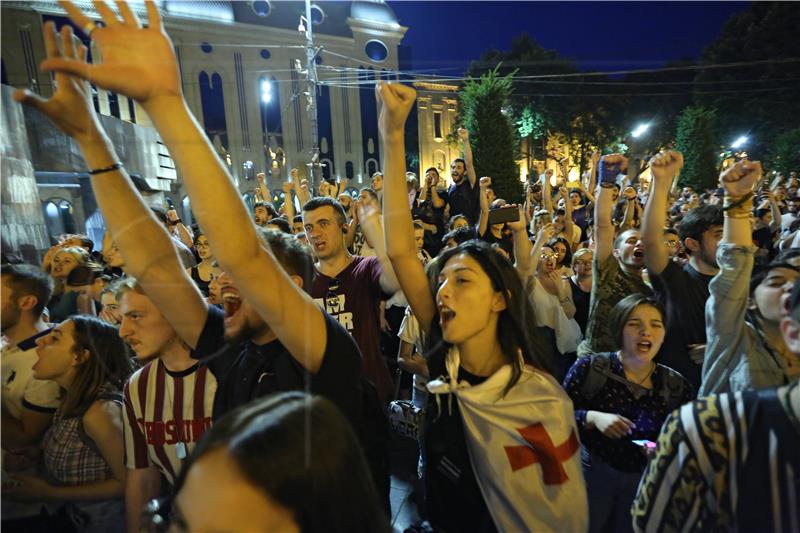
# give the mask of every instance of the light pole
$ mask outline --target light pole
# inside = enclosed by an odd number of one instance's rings
[[[319,148],[316,93],[316,87],[318,83],[315,59],[318,52],[314,47],[312,28],[313,24],[311,0],[305,0],[305,16],[301,16],[298,30],[306,35],[306,85],[307,111],[311,134],[310,164],[307,165],[309,170],[308,180],[312,188],[317,188],[317,170],[319,166]]]
[[[630,133],[629,141],[630,153],[628,165],[629,182],[630,186],[634,186],[638,182],[638,178],[642,170],[641,166],[641,162],[643,155],[638,153],[638,140],[644,136],[650,127],[650,122],[637,125]]]

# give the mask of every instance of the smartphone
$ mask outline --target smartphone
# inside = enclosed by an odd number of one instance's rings
[[[637,445],[644,448],[651,449],[656,449],[657,445],[655,442],[648,440],[632,440],[633,444]]]
[[[600,158],[598,167],[599,171],[599,175],[598,177],[599,183],[603,183],[616,184],[617,176],[620,174],[622,163],[620,162],[614,163],[606,162],[606,155]]]
[[[490,209],[488,221],[489,226],[503,223],[519,221],[519,210],[517,207],[512,206],[508,207],[503,207]]]

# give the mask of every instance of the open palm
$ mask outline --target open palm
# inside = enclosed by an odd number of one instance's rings
[[[105,26],[96,28],[90,34],[100,51],[101,61],[90,64],[77,58],[58,57],[45,60],[41,65],[42,70],[67,73],[83,78],[104,89],[119,93],[145,104],[161,96],[179,96],[181,92],[180,77],[172,43],[164,31],[158,9],[152,1],[146,2],[150,27],[144,28],[126,2],[117,2],[121,19],[103,2],[95,2],[96,10],[102,15]],[[65,0],[62,4],[73,22],[81,28],[91,26],[92,20],[72,3]]]

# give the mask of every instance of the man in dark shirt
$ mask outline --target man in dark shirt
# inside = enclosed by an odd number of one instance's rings
[[[303,208],[304,226],[316,260],[314,277],[311,287],[311,295],[320,306],[350,332],[357,342],[363,356],[363,375],[374,383],[382,400],[389,400],[394,389],[387,363],[380,350],[379,308],[381,301],[399,290],[399,285],[386,255],[382,226],[378,204],[368,198],[361,199],[357,207],[359,223],[368,243],[375,251],[375,257],[352,256],[347,250],[344,237],[348,226],[341,205],[334,199],[318,197],[306,203]]]
[[[680,372],[697,390],[700,385],[702,360],[706,342],[705,315],[705,303],[709,296],[708,283],[719,270],[716,259],[716,251],[723,232],[723,215],[719,206],[703,206],[695,208],[688,212],[682,221],[679,230],[679,238],[689,256],[689,262],[682,267],[672,260],[665,240],[663,223],[666,217],[668,197],[673,177],[683,167],[683,158],[679,152],[669,151],[655,157],[651,163],[652,182],[649,199],[645,208],[642,230],[642,238],[646,248],[645,262],[656,297],[665,304],[667,312],[667,336],[655,360]]]
[[[449,207],[449,216],[464,215],[472,226],[476,226],[480,214],[479,189],[473,164],[472,155],[468,132],[463,128],[459,128],[458,135],[463,144],[464,158],[455,158],[451,164],[451,178],[453,183],[449,188],[447,194],[447,203]]]

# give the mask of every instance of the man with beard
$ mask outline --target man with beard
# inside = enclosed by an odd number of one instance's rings
[[[600,188],[596,196],[594,223],[595,253],[593,259],[593,274],[588,323],[585,338],[578,347],[578,355],[582,356],[594,353],[615,351],[614,333],[609,328],[607,318],[614,305],[626,296],[636,293],[650,295],[651,291],[642,280],[642,271],[644,264],[644,247],[637,229],[625,230],[615,237],[615,228],[611,219],[615,183],[612,181],[619,169],[624,169],[627,164],[626,158],[618,154],[606,155],[601,162],[599,183]]]
[[[38,267],[20,264],[14,265],[2,264],[2,336],[2,443],[4,467],[8,468],[12,463],[30,463],[32,468],[36,463],[24,455],[11,452],[30,446],[35,448],[51,423],[55,412],[60,402],[60,388],[56,382],[34,379],[32,367],[37,361],[36,340],[50,331],[42,316],[42,312],[53,291],[53,279]],[[46,527],[40,521],[41,504],[12,502],[2,499],[2,528],[9,531],[37,530]]]
[[[267,225],[268,221],[278,217],[279,215],[275,209],[270,203],[261,201],[263,202],[257,202],[254,207],[254,220],[256,225],[262,227]]]
[[[723,212],[718,206],[701,206],[690,210],[682,220],[679,229],[679,238],[690,259],[683,267],[671,260],[669,249],[664,240],[663,222],[666,214],[669,192],[673,178],[683,167],[683,156],[677,151],[667,151],[654,157],[650,164],[652,179],[649,199],[645,209],[642,227],[642,239],[646,249],[645,262],[655,295],[665,305],[667,312],[666,320],[667,336],[655,360],[680,372],[697,390],[700,386],[702,365],[706,342],[705,305],[709,295],[708,284],[719,271],[716,258],[717,247],[723,232]]]
[[[449,216],[464,215],[473,227],[477,224],[480,211],[479,189],[476,175],[473,164],[472,152],[469,140],[469,135],[466,129],[458,128],[458,136],[463,145],[464,158],[454,159],[451,164],[451,177],[453,184],[448,188],[446,201],[449,207]]]

